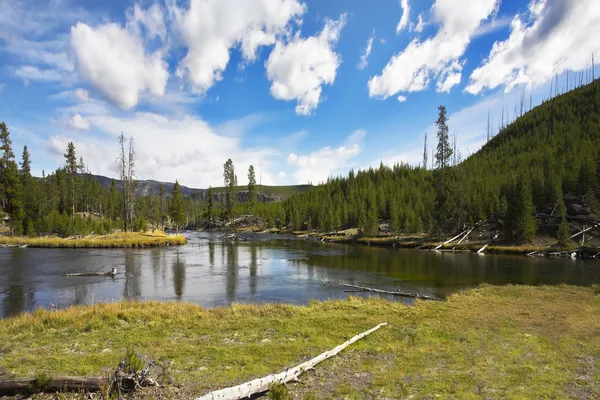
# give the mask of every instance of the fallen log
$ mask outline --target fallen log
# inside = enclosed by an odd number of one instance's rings
[[[111,271],[109,272],[90,272],[74,273],[70,273],[64,275],[66,276],[72,277],[75,276],[109,276],[113,277],[116,276],[117,272],[117,267],[112,267]]]
[[[487,242],[484,246],[477,251],[477,254],[483,254],[483,250],[484,252],[485,250],[488,246]]]
[[[316,357],[301,364],[278,374],[270,375],[247,382],[240,385],[211,392],[195,400],[238,400],[246,398],[262,393],[267,392],[272,384],[277,383],[284,384],[288,382],[297,381],[299,376],[304,372],[315,367],[319,363],[336,355],[345,348],[375,331],[388,323],[381,323],[373,328],[353,337],[347,341],[331,350],[325,352]]]
[[[102,388],[107,386],[109,382],[108,378],[96,377],[81,377],[63,376],[52,378],[47,380],[36,377],[14,378],[0,380],[0,396],[13,396],[17,394],[35,392],[80,391],[97,392]]]
[[[443,243],[434,248],[434,250],[438,250],[440,248],[444,245],[449,243],[462,236],[463,234],[464,236],[465,230],[458,235]]]
[[[361,286],[341,283],[337,284],[329,282],[324,280],[322,284],[334,286],[335,285],[355,289],[362,292],[371,292],[383,294],[414,298],[426,300],[441,301],[441,299],[435,296],[425,294],[409,292],[399,291],[389,291],[378,289]]]
[[[470,233],[474,230],[476,226],[475,226],[469,230],[455,245],[453,248],[453,250],[464,240],[467,238]]]

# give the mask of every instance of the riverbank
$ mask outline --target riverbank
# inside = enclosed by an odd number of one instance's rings
[[[0,237],[0,247],[21,247],[44,248],[130,248],[161,247],[175,245],[182,245],[187,243],[187,239],[181,235],[168,235],[161,231],[153,232],[121,232],[105,235],[90,235],[83,237],[79,236],[66,238],[56,237]]]
[[[600,395],[600,288],[571,287],[485,286],[450,296],[445,302],[416,302],[414,307],[379,299],[312,302],[306,306],[273,304],[255,305],[234,305],[226,308],[206,309],[186,303],[128,302],[71,308],[59,311],[41,311],[0,321],[0,375],[13,374],[19,376],[98,375],[114,369],[128,347],[165,365],[168,373],[181,387],[163,389],[177,392],[177,398],[193,398],[209,391],[280,371],[313,357],[382,322],[390,324],[301,376],[302,384],[288,385],[294,399],[312,394],[319,398],[411,397],[420,398],[593,398]]]

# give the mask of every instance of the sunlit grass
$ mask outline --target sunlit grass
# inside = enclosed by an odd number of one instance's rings
[[[187,243],[187,239],[181,235],[168,235],[161,231],[153,232],[121,232],[105,235],[91,235],[80,238],[40,237],[28,238],[30,237],[0,237],[0,244],[19,245],[25,245],[29,247],[48,248],[119,248],[142,247],[153,247],[175,245],[182,245]]]
[[[359,299],[313,302],[306,306],[274,304],[234,306],[207,310],[189,303],[128,302],[71,308],[55,312],[41,311],[0,321],[0,368],[18,375],[94,375],[115,367],[127,348],[132,348],[166,364],[174,378],[197,396],[210,389],[240,383],[253,378],[280,371],[316,355],[381,322],[389,324],[318,367],[304,378],[305,386],[291,386],[291,391],[317,392],[317,398],[364,398],[371,394],[377,397],[450,398],[587,398],[600,397],[600,297],[597,288],[571,287],[485,286],[453,295],[444,302],[417,302],[414,307],[379,299]]]

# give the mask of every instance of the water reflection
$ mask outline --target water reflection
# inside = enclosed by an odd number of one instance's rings
[[[178,248],[177,253],[172,267],[173,273],[173,281],[174,291],[177,299],[181,300],[184,293],[185,281],[185,264],[182,260],[180,253]]]
[[[0,300],[2,317],[55,304],[61,308],[76,304],[125,299],[150,299],[191,301],[209,307],[239,302],[281,302],[304,303],[310,300],[343,297],[348,295],[338,288],[322,286],[321,280],[342,281],[361,285],[393,289],[399,288],[444,296],[461,289],[476,286],[484,282],[492,284],[567,284],[586,285],[600,282],[600,269],[596,262],[566,259],[544,259],[502,256],[425,252],[345,245],[333,245],[297,240],[288,240],[282,237],[255,236],[253,241],[236,243],[222,241],[219,233],[190,233],[190,245],[172,248],[106,250],[88,249],[63,250],[57,249],[0,249]],[[112,265],[120,265],[120,272],[114,279],[106,277],[64,277],[69,272],[106,270]]]

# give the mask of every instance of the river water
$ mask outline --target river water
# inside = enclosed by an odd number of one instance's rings
[[[148,249],[0,249],[0,318],[53,305],[61,309],[74,304],[88,304],[125,299],[149,299],[187,301],[207,307],[226,305],[233,302],[246,303],[279,302],[303,304],[312,299],[340,298],[350,295],[337,286],[324,286],[323,280],[394,290],[415,291],[444,297],[458,290],[485,284],[561,284],[588,285],[600,282],[600,262],[593,260],[554,259],[421,251],[349,245],[327,244],[274,235],[252,235],[253,241],[232,243],[221,240],[222,234],[215,232],[191,232],[186,234],[190,242],[186,246]],[[117,277],[66,277],[67,273],[101,271],[109,271],[111,266],[119,266]]]

